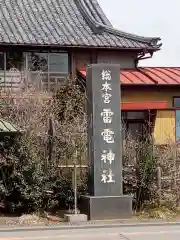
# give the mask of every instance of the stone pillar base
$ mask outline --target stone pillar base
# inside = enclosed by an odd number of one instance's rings
[[[87,215],[83,214],[65,214],[64,217],[65,222],[76,223],[83,222],[87,222]]]
[[[82,196],[81,199],[80,206],[80,210],[81,214],[85,214],[88,216],[88,220],[107,220],[124,219],[131,218],[132,216],[132,197],[130,196],[123,195],[121,196],[93,196]]]

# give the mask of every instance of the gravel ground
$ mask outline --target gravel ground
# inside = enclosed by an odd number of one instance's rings
[[[32,227],[51,226],[62,225],[60,226],[67,225],[75,225],[73,224],[64,222],[62,217],[53,216],[41,217],[38,216],[34,214],[30,215],[23,215],[20,217],[10,217],[0,216],[0,228],[13,227],[27,227],[25,226]],[[148,219],[138,218],[134,216],[132,219],[124,220],[115,220],[95,221],[90,221],[76,224],[76,225],[97,224],[109,225],[110,224],[134,224],[143,223],[161,223],[169,221],[170,222],[178,222],[180,221],[180,217],[170,219],[166,220],[154,219]]]

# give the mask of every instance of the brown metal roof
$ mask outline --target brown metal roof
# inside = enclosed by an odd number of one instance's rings
[[[120,72],[120,81],[122,84],[131,85],[180,85],[180,67],[138,67],[140,68],[134,69],[124,70]],[[85,76],[86,76],[86,71],[79,71]]]

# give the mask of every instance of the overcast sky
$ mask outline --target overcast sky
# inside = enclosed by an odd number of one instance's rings
[[[144,0],[97,0],[101,6],[114,27],[127,32],[130,32],[145,36],[161,37],[163,45],[161,50],[155,54],[152,59],[143,61],[140,65],[147,66],[180,66],[180,0],[150,0],[152,1]]]

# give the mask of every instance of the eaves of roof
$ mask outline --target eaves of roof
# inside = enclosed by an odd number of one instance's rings
[[[156,50],[160,48],[161,44],[158,43],[160,38],[154,38],[141,37],[133,34],[127,33],[114,29],[97,2],[97,0],[20,0],[0,0],[0,45],[7,45],[46,46],[69,47],[105,48],[122,49],[141,49]]]

